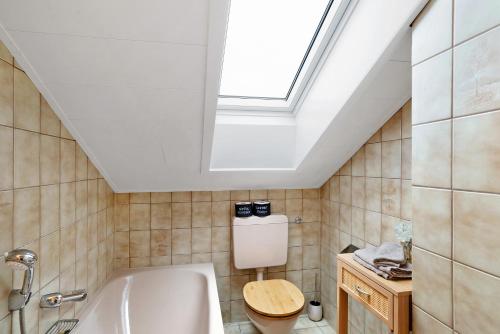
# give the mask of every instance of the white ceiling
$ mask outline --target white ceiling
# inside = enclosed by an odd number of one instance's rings
[[[369,0],[360,0],[346,28],[354,39],[368,34],[368,40],[378,42],[370,51],[355,43],[345,43],[344,52],[359,52],[371,57],[354,57],[361,64],[349,64],[364,69],[351,80],[341,75],[319,76],[311,84],[311,101],[305,100],[296,118],[302,117],[305,121],[297,125],[295,132],[282,131],[289,138],[300,138],[306,130],[310,139],[286,144],[293,145],[293,159],[287,154],[283,159],[291,160],[279,169],[266,168],[265,157],[256,157],[256,163],[249,167],[265,166],[252,170],[209,170],[213,151],[217,149],[214,140],[216,105],[229,0],[148,0],[144,1],[118,0],[56,1],[0,0],[0,36],[67,127],[116,191],[158,191],[319,186],[353,152],[410,96],[409,42],[408,25],[425,4],[425,0],[412,0],[401,4],[399,0],[383,0],[375,4]],[[308,127],[307,114],[314,119],[314,109],[329,110],[329,114],[322,116],[322,127]],[[228,139],[247,150],[252,150],[252,143],[240,138],[231,129]],[[330,99],[339,92],[325,90],[325,86],[342,85],[344,99]],[[325,68],[340,58],[336,49],[325,60]],[[262,139],[280,136],[271,130]],[[370,18],[372,24],[361,25]],[[336,64],[348,69],[348,64]]]

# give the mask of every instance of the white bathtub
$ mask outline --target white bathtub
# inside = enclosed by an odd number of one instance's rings
[[[86,306],[80,318],[80,322],[72,333],[85,334],[135,334],[158,333],[185,334],[223,334],[224,332],[216,286],[215,276],[212,264],[194,264],[168,267],[159,267],[123,270],[117,273],[100,291],[90,304]]]

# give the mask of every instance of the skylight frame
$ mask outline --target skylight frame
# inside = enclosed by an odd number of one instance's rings
[[[221,114],[240,115],[242,111],[246,111],[244,115],[258,115],[287,116],[293,112],[305,90],[307,90],[308,83],[316,70],[329,44],[332,44],[332,38],[337,30],[346,12],[351,0],[329,0],[312,38],[310,42],[285,98],[260,97],[219,95],[217,105],[217,112]]]

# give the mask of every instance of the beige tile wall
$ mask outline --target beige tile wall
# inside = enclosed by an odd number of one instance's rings
[[[39,299],[42,294],[85,287],[90,293],[90,298],[112,272],[113,232],[113,192],[85,154],[68,132],[24,72],[13,65],[13,57],[0,41],[0,254],[15,248],[23,247],[31,249],[38,254],[39,259],[35,269],[34,293],[27,308],[27,325],[30,333],[43,333],[59,318],[73,318],[83,304],[65,306],[59,310],[42,310],[38,308]],[[9,315],[6,298],[12,288],[19,288],[22,283],[22,272],[14,272],[4,264],[4,258],[0,255],[0,333],[18,333],[18,319]]]
[[[31,332],[44,331],[56,318],[71,316],[76,311],[71,307],[56,311],[40,311],[35,305],[40,294],[57,290],[86,287],[92,292],[103,283],[112,270],[111,254],[115,248],[114,267],[125,267],[213,261],[216,267],[223,314],[226,321],[243,319],[241,286],[254,276],[246,271],[238,271],[231,264],[230,224],[232,203],[237,200],[270,199],[276,212],[284,212],[290,216],[303,215],[305,224],[290,226],[289,261],[286,266],[268,269],[267,277],[284,277],[294,282],[310,297],[319,287],[318,271],[321,266],[321,293],[327,319],[335,323],[335,255],[350,242],[362,246],[392,239],[392,227],[402,219],[414,221],[415,262],[414,333],[495,333],[500,324],[495,312],[499,307],[500,284],[498,235],[500,176],[498,171],[500,112],[499,53],[500,19],[496,1],[433,0],[414,25],[413,43],[418,53],[413,56],[413,127],[411,131],[409,104],[399,112],[358,151],[321,189],[321,225],[319,219],[318,190],[288,190],[138,194],[118,194],[114,199],[111,190],[24,73],[13,65],[13,58],[0,42],[0,253],[16,247],[30,247],[40,255],[34,297],[28,308],[28,322]],[[11,288],[20,284],[20,276],[7,269],[0,257],[0,332],[9,332],[12,320],[7,311],[6,296]],[[351,303],[351,332],[382,333],[385,329],[356,303]],[[410,208],[410,182],[413,186],[413,214]]]
[[[428,5],[414,25],[413,46],[438,40],[431,48],[419,51],[413,66],[413,136],[414,140],[413,165],[414,202],[413,207],[414,233],[414,333],[458,333],[465,334],[482,333],[489,334],[498,333],[500,326],[498,314],[500,289],[500,162],[500,26],[500,6],[498,1],[434,0]]]
[[[231,221],[234,214],[234,202],[264,199],[271,202],[272,212],[286,214],[292,220],[297,216],[303,217],[304,224],[289,224],[289,237],[288,260],[285,266],[268,268],[264,275],[269,278],[285,278],[300,287],[308,299],[319,293],[320,285],[320,206],[318,189],[291,189],[287,190],[254,190],[158,193],[127,193],[115,195],[115,268],[214,262],[224,322],[246,320],[242,290],[245,283],[255,279],[255,272],[251,270],[238,270],[233,266],[231,235]]]
[[[394,226],[402,221],[412,222],[411,160],[412,142],[411,113],[411,102],[409,101],[390,118],[358,151],[354,156],[345,163],[320,189],[321,203],[321,277],[322,285],[321,294],[327,320],[332,324],[336,324],[336,255],[351,243],[361,248],[368,244],[377,245],[383,242],[395,240],[394,233]],[[386,326],[356,302],[349,300],[350,312],[349,323],[351,333],[364,333],[369,334],[386,333],[388,330]]]

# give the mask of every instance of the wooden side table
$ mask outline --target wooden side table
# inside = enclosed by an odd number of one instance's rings
[[[412,280],[406,280],[396,281],[386,280],[353,260],[353,254],[338,254],[337,259],[337,334],[348,334],[348,295],[355,299],[379,318],[386,323],[390,330],[397,334],[408,334],[411,326],[411,304]]]

